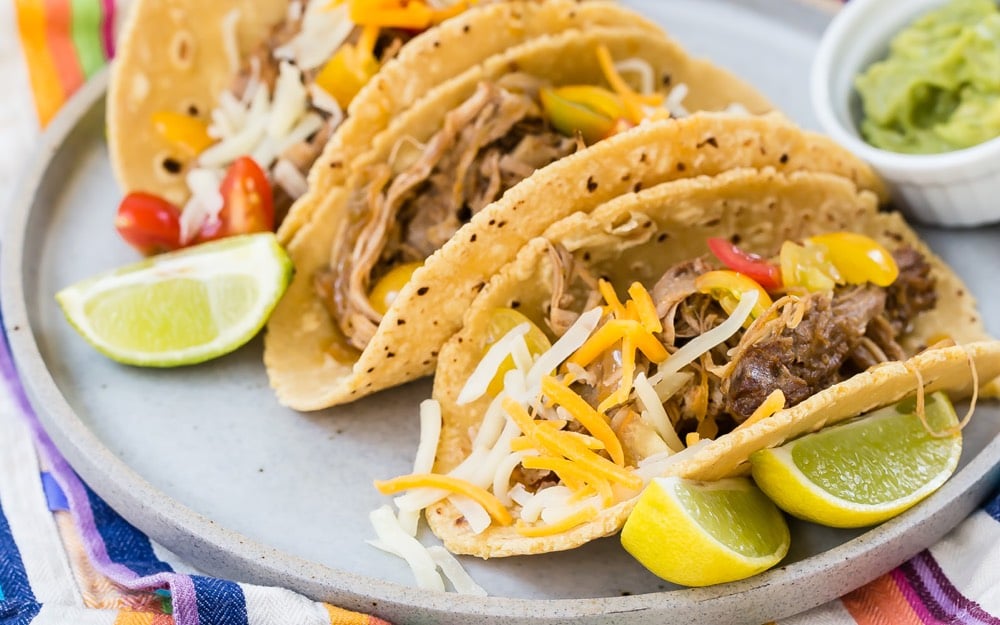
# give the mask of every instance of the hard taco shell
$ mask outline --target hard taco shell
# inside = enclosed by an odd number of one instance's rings
[[[442,347],[435,376],[434,397],[442,404],[443,426],[434,472],[446,473],[470,454],[470,433],[477,430],[490,398],[463,405],[457,403],[458,394],[485,351],[486,326],[495,307],[514,307],[545,329],[544,313],[552,292],[554,266],[548,250],[550,241],[563,245],[578,258],[587,258],[596,275],[606,275],[619,286],[639,279],[648,287],[670,266],[707,252],[706,237],[739,235],[741,247],[762,254],[774,253],[783,241],[828,231],[849,230],[866,234],[891,247],[904,243],[927,255],[937,281],[938,308],[920,316],[913,332],[904,338],[904,346],[914,351],[945,328],[959,342],[987,340],[973,299],[954,272],[933,255],[896,213],[878,213],[875,194],[858,190],[847,178],[808,172],[781,174],[772,169],[761,171],[741,169],[714,176],[675,181],[613,199],[587,214],[578,213],[549,227],[543,236],[533,240],[481,290],[465,316],[463,328]],[[766,420],[720,438],[669,467],[670,474],[701,479],[716,479],[740,472],[749,453],[764,446],[779,444],[789,437],[897,400],[916,389],[915,376],[907,367],[920,369],[930,390],[946,389],[960,395],[970,392],[969,350],[983,384],[1000,374],[1000,343],[977,343],[971,346],[929,351],[914,358],[910,364],[889,363],[856,376]],[[632,498],[600,512],[595,520],[554,536],[526,538],[510,527],[492,527],[476,536],[453,506],[443,501],[426,511],[431,528],[453,552],[489,557],[540,553],[571,548],[618,531],[635,503]],[[626,449],[626,457],[638,462],[644,452]]]
[[[572,187],[567,184],[582,174],[579,154],[570,158],[576,165],[545,168],[521,184],[548,193],[553,202],[527,214],[509,201],[510,194],[484,210],[448,244],[454,250],[435,254],[413,280],[421,286],[405,288],[399,297],[406,302],[399,310],[427,310],[426,302],[447,303],[421,320],[408,313],[389,311],[374,339],[356,363],[331,358],[330,347],[337,341],[335,325],[313,289],[313,275],[330,264],[331,249],[339,231],[352,219],[347,206],[351,194],[366,183],[365,166],[387,162],[395,146],[405,138],[424,143],[440,128],[445,115],[471,95],[480,81],[497,80],[513,69],[544,78],[555,84],[604,84],[594,51],[599,44],[606,45],[614,59],[636,57],[649,61],[657,75],[668,75],[690,87],[686,105],[719,111],[738,101],[755,113],[771,109],[769,103],[753,89],[721,69],[689,57],[669,38],[634,29],[594,28],[541,37],[488,60],[441,85],[398,119],[374,140],[371,150],[354,160],[354,177],[346,184],[328,189],[323,203],[287,246],[296,268],[296,277],[269,322],[265,343],[265,360],[272,385],[281,403],[300,410],[314,410],[351,400],[431,373],[439,346],[459,327],[461,313],[474,296],[477,285],[511,257],[523,242],[557,219],[642,184],[641,170],[649,170],[646,181],[688,176],[741,162],[740,156],[691,160],[690,170],[679,171],[672,161],[664,173],[651,160],[673,150],[664,145],[650,145],[649,161],[641,164],[634,180],[622,180],[623,165],[612,165],[616,178],[605,189],[573,201],[565,197]],[[673,141],[680,133],[669,129],[661,136],[654,128],[672,129],[700,123],[694,118],[645,128],[629,142],[617,136],[584,150],[615,164],[629,159],[629,149],[648,142]],[[806,136],[796,129],[793,144],[815,154],[815,168],[838,167],[846,174],[854,172],[871,185],[877,184],[867,167],[841,151],[826,156],[833,144],[815,135]],[[724,130],[734,123],[769,129],[784,128],[776,117],[753,123],[750,117],[719,116],[706,131]],[[465,266],[464,248],[469,248],[478,266]],[[788,162],[790,168],[805,167],[804,158]],[[469,245],[470,232],[480,238],[479,245]],[[440,288],[457,280],[455,290]]]

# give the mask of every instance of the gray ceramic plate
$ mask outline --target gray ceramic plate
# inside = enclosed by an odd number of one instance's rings
[[[719,622],[759,623],[807,609],[870,580],[932,543],[967,515],[999,481],[1000,442],[991,442],[1000,429],[1000,411],[983,404],[969,430],[961,470],[936,495],[907,514],[864,534],[795,523],[792,551],[782,567],[744,582],[703,589],[676,589],[640,568],[610,537],[569,553],[488,561],[466,560],[467,569],[493,595],[485,600],[415,590],[405,564],[364,544],[372,535],[366,513],[384,502],[371,486],[372,481],[408,471],[418,436],[415,406],[431,389],[425,381],[321,414],[301,415],[279,407],[267,386],[259,340],[225,358],[201,366],[164,371],[127,368],[108,361],[86,346],[63,319],[52,297],[58,289],[84,277],[136,259],[110,225],[119,195],[111,175],[103,135],[103,83],[95,80],[67,108],[45,137],[39,165],[29,173],[3,234],[3,310],[16,358],[45,426],[73,466],[106,499],[139,528],[210,575],[283,586],[347,607],[372,612],[399,623],[553,623],[573,619],[582,623]],[[717,60],[761,87],[782,109],[805,126],[815,127],[806,97],[809,62],[829,13],[785,0],[732,2],[697,0],[658,2],[633,2],[662,23],[695,53]],[[962,232],[925,231],[930,243],[969,281],[996,333],[1000,298],[991,291],[987,268],[1000,266],[1000,232],[994,229]]]

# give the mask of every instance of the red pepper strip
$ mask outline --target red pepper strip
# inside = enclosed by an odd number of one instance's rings
[[[719,237],[712,237],[707,240],[708,247],[711,251],[726,267],[751,278],[767,291],[772,292],[781,288],[782,282],[780,268],[757,255],[744,251],[727,239]]]

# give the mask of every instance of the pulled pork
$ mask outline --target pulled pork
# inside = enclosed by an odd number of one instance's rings
[[[442,128],[424,147],[418,159],[396,175],[391,164],[374,165],[368,173],[369,183],[351,198],[349,205],[351,225],[343,231],[334,249],[329,269],[317,277],[317,289],[349,343],[362,350],[370,340],[382,318],[368,300],[369,285],[398,264],[423,260],[446,242],[466,221],[512,186],[539,168],[575,151],[575,142],[551,129],[544,118],[537,99],[538,81],[532,81],[533,91],[512,91],[497,83],[481,83],[474,95],[446,116]],[[516,77],[521,85],[528,82],[522,74]]]
[[[666,400],[664,407],[679,434],[695,431],[712,437],[746,420],[774,390],[781,389],[789,407],[875,364],[908,356],[897,340],[912,328],[914,317],[936,306],[935,282],[926,259],[918,251],[904,246],[892,252],[901,273],[893,284],[886,288],[870,285],[837,287],[832,293],[811,293],[800,296],[788,295],[775,302],[771,314],[767,314],[686,368],[695,375],[686,387]],[[717,326],[729,316],[713,297],[697,292],[695,282],[698,276],[714,269],[708,258],[696,258],[670,267],[650,291],[663,327],[660,338],[672,353],[691,339]],[[617,387],[620,374],[614,351],[587,367],[595,382],[578,385],[577,392],[595,404]],[[573,261],[562,259],[563,275],[556,290],[564,293]],[[636,364],[637,371],[654,372],[656,367],[639,355]],[[565,257],[554,252],[553,258]]]

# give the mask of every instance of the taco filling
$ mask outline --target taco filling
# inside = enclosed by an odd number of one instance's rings
[[[890,251],[870,238],[840,231],[782,244],[779,256],[767,260],[744,252],[726,238],[710,241],[716,256],[699,257],[670,267],[649,290],[634,282],[623,302],[612,286],[557,244],[549,243],[556,271],[546,323],[557,340],[551,345],[545,332],[515,309],[495,309],[491,320],[483,357],[457,397],[459,407],[489,395],[493,398],[477,431],[470,432],[471,454],[446,475],[405,476],[376,484],[385,493],[414,489],[396,502],[403,510],[420,509],[449,496],[477,535],[492,525],[514,525],[520,536],[537,537],[567,532],[635,496],[646,482],[703,444],[722,435],[768,417],[881,362],[902,360],[912,355],[899,344],[919,316],[937,306],[936,281],[927,258],[905,243]]]
[[[202,111],[190,110],[186,114],[165,111],[154,114],[150,122],[179,155],[192,159],[187,169],[179,158],[166,158],[161,165],[171,175],[185,174],[189,197],[181,210],[179,247],[204,238],[204,226],[218,220],[225,200],[219,189],[230,165],[247,156],[267,175],[273,196],[274,227],[307,189],[306,175],[332,134],[345,118],[345,111],[358,92],[387,60],[395,56],[404,44],[425,29],[466,9],[468,1],[434,3],[435,8],[422,1],[369,3],[353,0],[290,0],[285,18],[273,26],[268,37],[244,58],[239,58],[236,32],[242,14],[235,8],[223,20],[222,31],[234,77],[228,90],[221,93],[206,122],[201,120]]]
[[[334,247],[329,267],[315,276],[315,289],[350,347],[361,351],[369,343],[393,297],[423,261],[443,245],[476,214],[534,171],[650,117],[680,116],[686,113],[680,100],[687,90],[678,84],[668,97],[656,92],[650,65],[635,57],[615,65],[606,48],[599,47],[596,55],[611,89],[592,85],[552,86],[541,78],[516,71],[494,82],[481,82],[473,95],[446,115],[441,128],[425,145],[407,137],[396,143],[388,162],[368,168],[366,184],[354,192],[347,207],[351,219]],[[634,90],[618,71],[629,70],[640,78]]]

